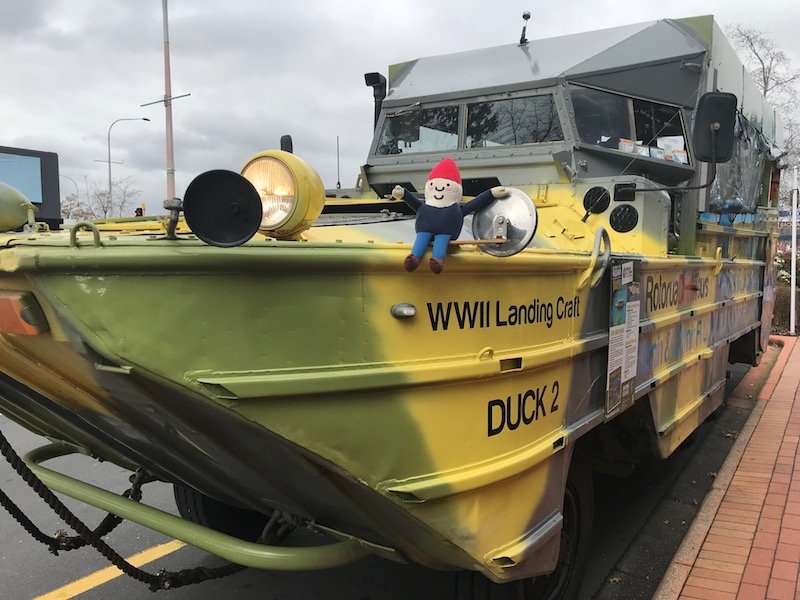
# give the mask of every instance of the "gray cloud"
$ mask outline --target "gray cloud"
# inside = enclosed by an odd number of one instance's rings
[[[11,40],[22,37],[31,32],[37,30],[45,24],[45,16],[48,8],[46,0],[30,0],[23,3],[17,3],[7,2],[0,4],[0,39]]]
[[[341,184],[351,186],[367,154],[372,133],[372,92],[363,83],[363,72],[387,71],[390,64],[423,56],[517,42],[524,8],[534,11],[527,35],[532,39],[659,18],[714,13],[723,24],[744,21],[768,30],[796,63],[800,65],[800,44],[792,28],[800,18],[800,9],[794,0],[781,0],[756,6],[742,0],[712,0],[666,5],[635,0],[580,1],[543,6],[507,1],[463,0],[457,4],[414,1],[379,3],[365,0],[272,2],[241,0],[226,6],[207,0],[170,0],[170,32],[173,94],[192,94],[173,103],[176,177],[179,196],[194,176],[211,168],[237,169],[255,152],[278,145],[281,134],[292,133],[296,152],[319,171],[327,187],[336,184],[336,135],[340,136]],[[0,144],[58,152],[62,173],[82,182],[85,178],[104,183],[108,166],[94,161],[106,158],[109,123],[121,117],[149,116],[151,123],[118,123],[112,130],[112,158],[125,164],[112,165],[114,174],[134,177],[150,210],[159,210],[165,193],[164,112],[162,104],[141,108],[141,104],[164,97],[161,4],[158,0],[32,0],[0,3],[0,36],[4,50],[0,79]],[[70,194],[71,184],[66,182],[62,191]]]

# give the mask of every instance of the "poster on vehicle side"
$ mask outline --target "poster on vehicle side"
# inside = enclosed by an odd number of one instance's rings
[[[606,407],[606,415],[611,416],[633,405],[637,365],[640,316],[640,265],[638,261],[623,259],[613,259],[611,266],[611,290]]]

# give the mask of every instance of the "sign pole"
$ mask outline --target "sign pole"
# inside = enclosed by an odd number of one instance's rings
[[[797,292],[796,283],[797,240],[798,181],[798,173],[797,166],[795,166],[793,175],[792,202],[792,232],[791,255],[791,284],[790,307],[790,335],[796,335],[796,296]]]

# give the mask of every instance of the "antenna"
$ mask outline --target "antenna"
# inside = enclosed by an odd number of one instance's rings
[[[340,174],[340,168],[339,141],[339,137],[337,134],[336,141],[336,146],[337,168],[337,183],[336,185],[337,189],[341,189]]]
[[[527,23],[531,16],[531,13],[528,11],[524,11],[522,16],[523,20],[523,26],[521,36],[519,41],[520,45],[524,45],[528,43],[528,41],[526,37],[526,33]]]

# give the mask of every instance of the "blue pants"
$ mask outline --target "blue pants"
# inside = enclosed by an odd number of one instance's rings
[[[435,234],[428,232],[417,232],[415,240],[412,249],[412,254],[419,258],[423,256],[432,239],[433,241],[432,257],[441,260],[445,259],[448,244],[451,238],[450,234]]]

